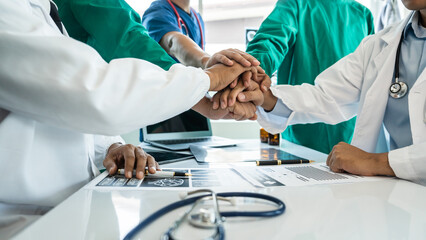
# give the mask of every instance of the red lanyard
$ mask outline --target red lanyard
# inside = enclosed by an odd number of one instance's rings
[[[178,25],[181,31],[182,29],[182,24],[185,29],[188,36],[189,32],[188,29],[185,23],[181,17],[180,16],[174,5],[171,1],[172,0],[167,0],[167,1],[172,8],[175,13],[176,17],[177,17]],[[195,17],[197,21],[199,28],[201,36],[201,47],[204,51],[204,41],[203,32],[200,20],[199,20],[198,16],[192,8],[191,7],[191,11],[192,13]]]

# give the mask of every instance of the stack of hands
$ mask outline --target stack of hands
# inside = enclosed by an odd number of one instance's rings
[[[270,98],[264,97],[274,97],[270,92],[271,80],[260,66],[260,62],[249,54],[235,49],[228,49],[217,53],[210,57],[204,64],[205,72],[210,76],[210,91],[218,92],[211,98],[206,97],[194,106],[192,109],[211,119],[257,120],[256,112],[257,106],[261,106],[267,110],[273,109],[275,102]],[[123,145],[119,143],[114,143],[108,150],[107,155],[103,163],[107,172],[111,175],[115,174],[119,168],[124,168],[125,178],[131,178],[133,174],[133,170],[136,169],[136,177],[140,179],[144,178],[145,168],[152,174],[157,171],[161,170],[158,164],[152,156],[144,152],[141,147],[136,147],[130,144]]]
[[[202,99],[193,109],[211,119],[257,120],[256,109],[257,106],[261,106],[268,110],[272,109],[275,104],[272,98],[267,98],[268,101],[264,101],[266,96],[272,97],[269,91],[271,80],[265,72],[260,66],[260,62],[252,56],[239,50],[233,49],[228,49],[215,54],[206,62],[206,72],[209,76],[211,81],[210,91],[218,91],[211,99]]]

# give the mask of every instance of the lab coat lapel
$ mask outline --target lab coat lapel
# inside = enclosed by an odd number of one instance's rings
[[[415,91],[421,91],[416,89],[420,86],[418,85],[420,85],[424,82],[426,81],[426,69],[424,69],[421,74],[420,74],[418,78],[414,84],[412,88]]]
[[[383,149],[383,146],[376,146],[378,145],[380,133],[382,129],[383,120],[387,102],[389,95],[388,90],[393,78],[395,60],[396,58],[396,51],[402,31],[404,25],[406,25],[404,20],[397,29],[397,30],[389,32],[381,37],[379,41],[383,41],[384,46],[381,52],[371,61],[372,66],[378,73],[374,79],[364,79],[364,84],[367,84],[371,81],[373,81],[366,94],[361,109],[358,114],[354,137],[353,138],[352,144],[368,152],[376,152],[376,148]]]
[[[409,90],[409,98],[408,103],[410,118],[411,133],[412,135],[413,143],[422,142],[423,136],[426,131],[426,101],[425,97],[426,93],[426,70],[423,70],[419,77],[416,81],[411,90]]]

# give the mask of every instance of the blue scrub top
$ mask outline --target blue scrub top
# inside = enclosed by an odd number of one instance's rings
[[[199,13],[194,10],[189,14],[173,3],[184,23],[187,26],[189,33],[187,33],[185,28],[183,25],[181,30],[179,28],[178,19],[173,9],[166,0],[155,0],[145,12],[142,19],[142,23],[147,30],[149,34],[155,41],[160,42],[161,38],[167,33],[173,31],[180,32],[190,38],[201,47],[201,35],[203,33],[204,45],[205,47],[204,22],[202,18]],[[200,30],[197,19],[193,14],[194,12],[196,13],[201,23],[202,32],[201,34]]]

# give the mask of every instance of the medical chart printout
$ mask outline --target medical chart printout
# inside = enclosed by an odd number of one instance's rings
[[[301,164],[273,166],[235,166],[228,168],[192,168],[188,169],[182,168],[164,168],[163,171],[170,171],[190,173],[193,176],[166,178],[151,178],[147,177],[142,180],[134,178],[128,179],[121,175],[108,176],[106,172],[102,174],[92,182],[85,188],[108,189],[128,189],[134,190],[138,189],[145,190],[158,190],[158,188],[177,189],[217,188],[224,187],[252,187],[259,188],[283,186],[299,186],[323,184],[346,183],[373,181],[381,180],[381,177],[365,177],[348,174],[334,173],[322,162],[317,164]]]

